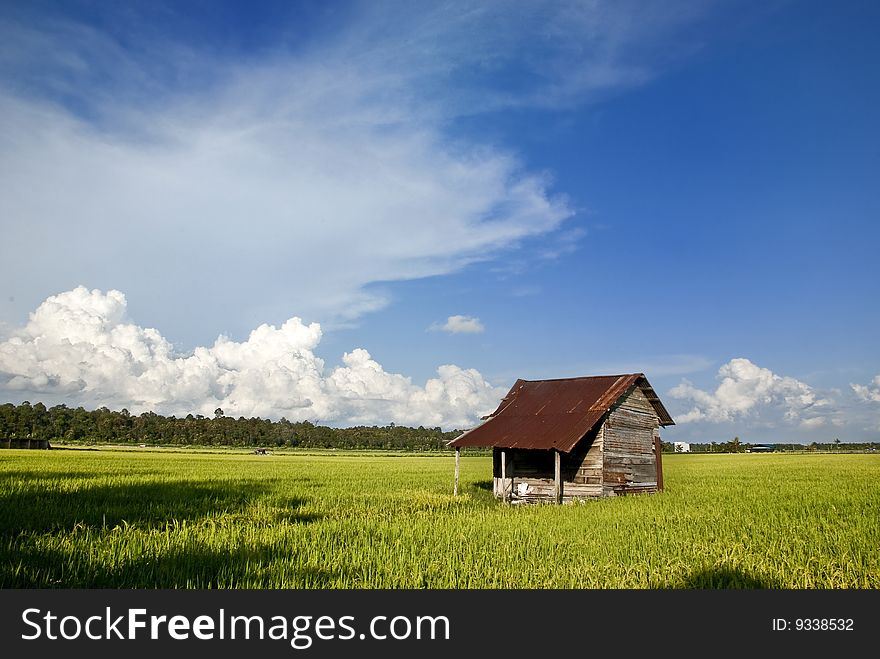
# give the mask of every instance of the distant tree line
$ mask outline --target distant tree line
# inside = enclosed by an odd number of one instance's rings
[[[737,436],[731,440],[724,442],[696,443],[689,443],[691,453],[741,453],[748,452],[756,446],[773,446],[775,452],[807,451],[812,452],[851,452],[876,451],[880,450],[880,442],[842,442],[838,439],[825,443],[813,442],[809,444],[791,443],[753,443],[742,442]],[[674,444],[670,442],[662,442],[662,452],[667,453],[674,453]]]
[[[157,445],[236,446],[406,450],[427,451],[444,449],[449,441],[461,434],[460,430],[444,431],[439,427],[430,428],[398,426],[392,423],[386,426],[360,426],[348,428],[334,428],[305,421],[293,422],[283,418],[279,421],[259,418],[227,417],[219,407],[212,418],[190,414],[183,418],[164,416],[151,412],[135,415],[124,409],[118,412],[103,407],[89,411],[82,407],[70,408],[63,404],[47,408],[44,404],[25,401],[19,405],[9,403],[0,405],[0,439],[13,438],[46,439],[53,443],[123,443]]]

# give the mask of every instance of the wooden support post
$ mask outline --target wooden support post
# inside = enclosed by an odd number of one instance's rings
[[[510,499],[513,500],[514,488],[514,471],[515,455],[513,449],[511,449],[509,470],[510,474]]]
[[[455,447],[455,456],[454,479],[454,496],[458,496],[459,485],[460,463],[460,447]]]
[[[502,449],[500,453],[501,467],[501,482],[502,500],[507,501],[506,475],[506,451]]]
[[[662,492],[664,488],[662,465],[662,443],[659,436],[655,436],[654,441],[654,447],[656,471],[657,491]]]
[[[556,503],[561,504],[563,500],[563,485],[561,469],[561,453],[558,449],[554,451],[555,459],[554,492]]]

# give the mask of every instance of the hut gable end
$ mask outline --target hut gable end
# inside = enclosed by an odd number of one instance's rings
[[[634,493],[638,491],[656,491],[658,480],[654,451],[659,437],[659,420],[655,410],[641,390],[636,388],[623,398],[609,413],[603,424],[604,449],[603,454],[603,495]]]
[[[655,430],[659,428],[659,421],[655,410],[640,389],[636,388],[618,402],[609,412],[604,422],[605,432],[605,453],[644,454],[652,453]]]

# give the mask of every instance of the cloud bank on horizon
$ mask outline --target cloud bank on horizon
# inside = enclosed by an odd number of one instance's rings
[[[228,416],[304,419],[332,425],[384,424],[392,422],[414,426],[461,428],[473,426],[480,416],[492,411],[507,390],[490,385],[478,371],[447,364],[437,368],[437,376],[419,387],[406,376],[387,372],[362,347],[343,354],[343,365],[328,370],[314,352],[322,337],[321,325],[292,317],[279,327],[264,324],[253,330],[245,341],[239,342],[220,336],[211,347],[198,347],[189,355],[179,355],[157,329],[141,327],[128,320],[126,296],[119,291],[90,290],[82,286],[47,298],[31,315],[29,323],[0,344],[0,387],[11,393],[35,394],[63,399],[68,404],[180,415],[191,413],[210,415],[220,406]]]
[[[806,432],[825,429],[832,434],[844,428],[874,432],[879,430],[880,375],[873,379],[873,386],[850,382],[851,393],[835,389],[820,390],[792,377],[779,375],[744,358],[734,358],[721,366],[717,373],[718,385],[713,392],[696,387],[686,379],[668,391],[669,397],[691,407],[687,411],[674,415],[677,424],[707,424],[711,425],[734,424],[743,429],[761,427],[765,429],[784,428],[795,429]]]
[[[822,397],[810,386],[794,378],[780,376],[743,358],[736,358],[721,366],[718,373],[721,382],[714,392],[702,391],[685,380],[669,392],[672,397],[692,401],[694,405],[691,410],[677,417],[677,423],[690,423],[698,421],[723,422],[741,418],[757,412],[762,408],[776,407],[782,411],[782,417],[789,422],[794,422],[805,428],[814,428],[826,424],[826,413],[833,404],[831,399]]]
[[[329,369],[314,352],[323,337],[320,325],[292,317],[278,327],[264,323],[252,331],[245,341],[237,342],[220,335],[213,344],[180,355],[158,330],[137,325],[128,319],[126,295],[114,289],[106,292],[79,287],[47,298],[30,316],[30,321],[0,343],[0,390],[23,399],[35,395],[40,399],[90,407],[126,408],[135,413],[150,411],[181,416],[191,413],[210,415],[220,406],[227,415],[313,421],[334,425],[383,425],[391,422],[414,426],[465,428],[478,424],[480,417],[492,411],[508,389],[488,382],[479,371],[450,364],[438,366],[437,375],[420,387],[405,375],[387,372],[361,347],[344,353],[341,365]],[[840,428],[853,421],[876,422],[876,415],[864,409],[880,403],[880,374],[871,385],[851,384],[854,401],[848,401],[840,391],[821,392],[795,378],[778,375],[743,358],[734,358],[718,370],[719,386],[713,391],[700,390],[685,380],[668,392],[669,400],[689,402],[692,409],[674,416],[677,424],[717,424],[751,421],[773,428],[778,422],[803,429]]]

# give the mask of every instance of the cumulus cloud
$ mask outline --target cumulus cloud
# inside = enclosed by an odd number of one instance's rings
[[[434,323],[430,329],[435,330],[439,330],[454,334],[461,333],[481,333],[486,329],[479,318],[462,315],[452,315],[447,318],[446,322],[442,324]]]
[[[853,391],[860,400],[867,402],[880,402],[880,375],[878,375],[873,378],[871,385],[855,384],[850,385]]]
[[[403,375],[386,372],[364,349],[356,348],[343,356],[343,365],[328,369],[314,351],[323,336],[318,323],[305,324],[295,316],[278,327],[265,324],[254,329],[246,340],[238,343],[220,335],[211,347],[198,347],[188,355],[177,354],[169,341],[156,329],[140,327],[128,320],[126,295],[118,291],[89,290],[82,286],[46,299],[30,316],[29,322],[0,344],[0,388],[10,392],[59,396],[67,403],[174,414],[201,413],[209,415],[219,406],[229,415],[309,420],[344,425],[394,422],[403,424],[462,428],[470,426],[495,407],[506,390],[491,386],[477,370],[444,365],[421,387]]]
[[[669,391],[670,395],[679,399],[693,402],[693,407],[689,411],[675,416],[676,422],[682,424],[698,421],[723,422],[748,417],[756,417],[762,414],[774,416],[775,411],[780,411],[785,422],[802,425],[806,429],[818,427],[824,423],[823,417],[831,410],[825,409],[832,403],[829,399],[821,397],[812,387],[794,378],[778,375],[743,358],[734,358],[718,370],[718,377],[721,381],[715,391],[700,390],[686,380]]]

